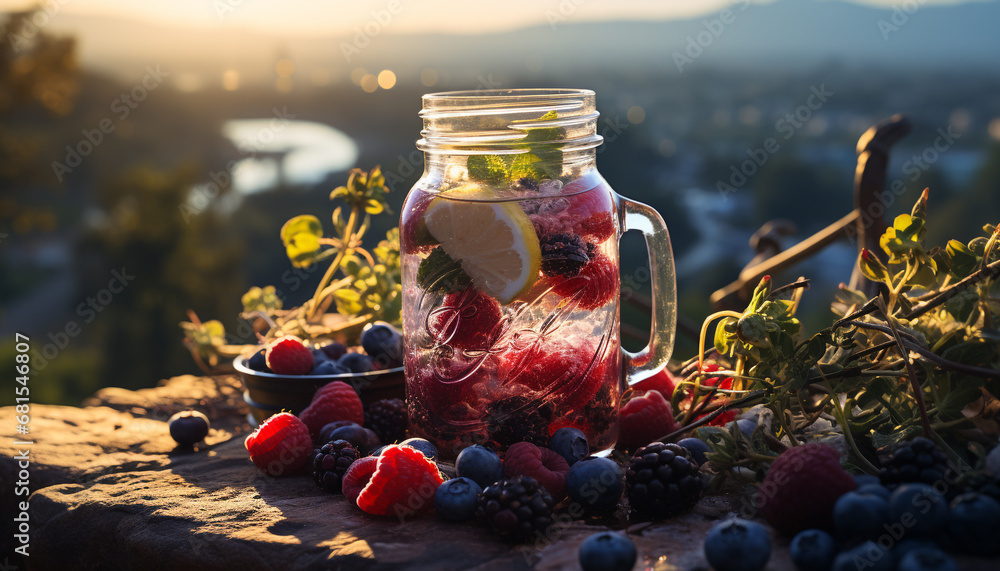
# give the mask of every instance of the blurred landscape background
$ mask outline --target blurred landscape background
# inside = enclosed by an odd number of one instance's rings
[[[924,187],[931,187],[929,244],[942,246],[950,237],[966,241],[1000,214],[1000,3],[871,0],[864,3],[830,1],[605,3],[588,0],[518,1],[471,5],[450,0],[329,3],[219,0],[131,3],[115,0],[54,0],[40,5],[0,0],[0,357],[12,361],[15,331],[31,336],[33,352],[32,402],[75,404],[101,386],[145,387],[172,375],[199,372],[180,342],[188,308],[204,319],[220,319],[238,344],[240,297],[250,286],[275,285],[288,308],[308,298],[320,276],[291,270],[277,231],[292,215],[313,213],[329,224],[329,191],[344,182],[348,169],[381,166],[388,180],[395,215],[377,217],[368,237],[375,242],[398,222],[399,205],[423,169],[414,141],[419,138],[421,94],[434,91],[528,87],[576,87],[596,90],[605,142],[598,157],[599,170],[618,192],[658,208],[671,229],[684,320],[697,325],[710,313],[709,294],[733,280],[754,254],[747,240],[765,221],[784,218],[797,227],[789,246],[850,212],[857,140],[869,126],[897,112],[909,116],[914,130],[894,149],[887,180],[904,182],[889,215],[908,211]],[[825,325],[836,284],[848,281],[857,250],[845,241],[776,278],[779,283],[803,275],[813,280],[803,311],[807,326]],[[647,292],[642,239],[631,235],[623,241],[623,285]],[[622,317],[637,328],[649,327],[643,312],[629,309]],[[694,342],[683,339],[674,355],[684,359],[694,353]]]

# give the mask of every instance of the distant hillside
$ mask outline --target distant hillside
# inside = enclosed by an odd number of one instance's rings
[[[897,67],[994,69],[1000,52],[1000,2],[978,2],[941,6],[920,6],[913,14],[838,1],[781,0],[766,4],[734,4],[724,22],[719,11],[694,19],[652,22],[575,22],[571,20],[509,32],[479,36],[457,35],[392,35],[391,26],[346,60],[343,47],[355,41],[350,37],[281,37],[229,28],[187,28],[104,17],[61,14],[50,23],[51,29],[73,33],[79,38],[83,64],[130,79],[141,77],[145,66],[158,63],[179,73],[201,74],[215,82],[224,69],[236,68],[245,81],[273,80],[273,62],[280,57],[290,57],[305,76],[318,67],[330,72],[335,81],[346,81],[351,69],[359,65],[374,70],[395,69],[401,81],[415,81],[421,69],[431,67],[474,82],[476,77],[524,71],[528,57],[541,57],[542,74],[557,75],[597,66],[636,67],[668,74],[702,65],[770,68],[813,65],[833,61],[849,64],[878,64]],[[916,1],[898,5],[918,6]]]

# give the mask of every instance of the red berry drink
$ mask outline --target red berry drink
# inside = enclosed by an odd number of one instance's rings
[[[594,450],[608,449],[615,443],[621,370],[618,324],[619,285],[616,208],[610,188],[595,172],[568,181],[522,178],[507,186],[464,183],[440,190],[416,187],[406,199],[401,224],[404,293],[404,317],[407,389],[412,431],[454,454],[474,442],[501,450],[520,440],[546,446],[552,433],[568,425],[583,430]]]
[[[443,457],[453,457],[464,447],[477,442],[501,451],[522,440],[547,447],[551,435],[564,426],[584,431],[593,453],[609,451],[618,438],[618,413],[621,388],[655,374],[667,363],[673,346],[675,292],[669,236],[661,217],[652,208],[615,194],[596,170],[596,147],[601,144],[594,92],[570,89],[528,89],[425,94],[421,114],[425,125],[416,147],[424,152],[424,174],[408,194],[401,216],[404,359],[411,431],[435,443]],[[620,343],[618,238],[629,228],[644,233],[650,255],[649,273],[653,292],[650,345],[635,354],[623,350]]]

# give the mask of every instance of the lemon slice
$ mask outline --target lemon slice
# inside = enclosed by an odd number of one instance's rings
[[[430,203],[424,216],[427,229],[452,259],[458,261],[478,289],[503,303],[508,303],[532,286],[538,276],[541,255],[538,238],[531,222],[516,202],[487,202],[464,200],[454,200],[439,196]]]

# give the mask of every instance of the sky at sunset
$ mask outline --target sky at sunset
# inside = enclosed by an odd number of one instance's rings
[[[127,0],[50,0],[39,4],[56,7],[69,13],[141,18],[162,23],[180,23],[210,27],[234,27],[253,28],[265,31],[313,34],[347,34],[388,10],[394,11],[391,33],[412,33],[437,31],[453,33],[472,33],[493,32],[563,21],[636,20],[688,18],[716,11],[730,3],[723,0],[636,0],[613,2],[606,0],[505,0],[501,2],[470,2],[466,0],[382,0],[375,2],[319,2],[307,0],[146,0],[139,2]],[[20,0],[0,0],[0,11],[25,10],[37,2]],[[866,0],[858,3],[890,9],[906,3],[902,0]],[[919,0],[920,5],[961,3],[961,0]],[[797,2],[814,0],[782,0]]]

